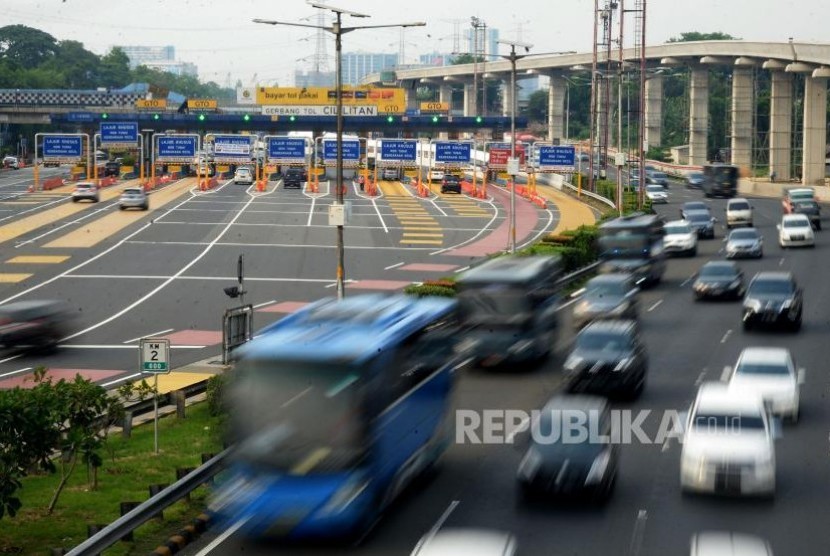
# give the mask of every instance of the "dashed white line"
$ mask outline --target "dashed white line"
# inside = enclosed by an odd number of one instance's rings
[[[638,513],[633,532],[631,542],[628,553],[628,556],[638,556],[641,552],[643,541],[645,528],[647,520],[647,511],[644,509],[640,509]]]
[[[691,281],[695,278],[695,275],[694,274],[690,276],[679,285],[679,287],[684,287]]]
[[[785,261],[785,258],[782,257],[779,261],[779,266],[783,266]]]
[[[143,373],[135,373],[125,377],[121,377],[112,381],[107,382],[102,384],[101,386],[106,388],[106,387],[135,378],[143,375]]]
[[[728,329],[721,339],[720,342],[722,344],[726,343],[727,339],[728,340],[732,333],[733,332],[732,329]]]
[[[372,199],[372,204],[383,227],[385,233],[389,232],[388,228],[378,207],[375,199]]]
[[[440,529],[460,502],[457,500],[453,500],[448,507],[439,518],[426,535],[423,536],[414,549],[413,553],[418,553],[420,549],[426,541],[433,537]]]
[[[647,312],[651,312],[653,311],[662,304],[663,300],[664,299],[659,299],[651,306],[647,309]]]
[[[720,379],[723,382],[727,382],[729,379],[731,374],[731,370],[729,366],[725,367],[724,367],[723,371],[722,371]]]
[[[234,534],[251,519],[256,515],[253,513],[242,519],[236,522],[223,532],[217,537],[201,551],[195,556],[206,556],[212,553],[212,551],[227,539]]]
[[[175,329],[167,329],[155,332],[134,338],[123,342],[123,344],[129,344],[135,342],[144,338],[149,338],[153,337],[173,331]]]
[[[384,270],[390,270],[401,266],[405,264],[404,262],[401,262],[385,267]]]
[[[20,373],[26,372],[32,370],[32,367],[27,367],[13,371],[11,371],[1,374],[0,373],[0,378],[4,378],[10,376]]]
[[[455,270],[454,273],[460,273],[470,269],[470,266],[466,266]]]
[[[257,309],[274,303],[278,300],[273,299],[275,300],[271,300],[254,305],[253,304],[253,309]]]
[[[696,379],[694,384],[696,387],[700,385],[703,381],[708,372],[708,368],[704,367],[701,372]]]
[[[307,223],[307,226],[311,226],[312,220],[314,213],[316,202],[316,197],[312,197],[312,201],[311,206],[309,212]]]

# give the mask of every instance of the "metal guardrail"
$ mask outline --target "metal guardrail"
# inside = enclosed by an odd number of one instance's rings
[[[595,272],[600,266],[601,262],[597,261],[568,274],[557,281],[557,285],[560,287],[565,287],[569,285],[573,282],[583,278]]]
[[[615,202],[603,196],[590,191],[586,191],[585,189],[582,189],[580,194],[589,197],[605,204],[612,208],[616,208]],[[567,182],[562,183],[571,190],[577,193],[578,188]]]
[[[108,525],[99,532],[68,552],[66,556],[87,556],[93,554],[97,554],[116,543],[143,524],[156,516],[163,510],[175,502],[185,497],[197,488],[212,479],[222,469],[231,449],[229,447],[178,481],[163,490],[117,520]]]

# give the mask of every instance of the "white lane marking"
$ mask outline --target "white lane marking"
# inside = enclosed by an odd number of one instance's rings
[[[485,232],[491,229],[492,224],[499,218],[499,213],[498,206],[497,208],[492,199],[487,201],[493,210],[493,215],[486,225],[481,228],[475,235],[470,238],[455,245],[432,252],[429,256],[437,255],[463,246],[474,241]]]
[[[14,355],[1,360],[0,359],[0,363],[3,363],[20,358],[24,355],[22,354],[16,354],[18,355]]]
[[[372,199],[372,204],[382,225],[385,232],[388,234],[389,230],[378,207],[376,202],[375,199]]]
[[[729,380],[731,373],[731,369],[730,371],[729,367],[724,367],[720,378],[721,382],[726,382]]]
[[[327,224],[308,224],[304,225],[300,224],[270,223],[257,223],[239,222],[234,224],[235,226],[246,227],[296,228],[304,228],[308,227],[322,229],[329,229],[332,227]],[[226,222],[201,222],[179,221],[165,221],[163,222],[156,222],[157,224],[180,225],[192,227],[193,226],[217,226],[224,225]],[[361,226],[353,224],[348,226],[350,229],[375,230],[383,229],[383,226]],[[478,232],[480,228],[450,228],[449,231],[474,231]],[[388,226],[387,228],[393,230],[406,230],[406,226]]]
[[[783,266],[785,261],[785,258],[782,257],[779,261],[779,266]]]
[[[573,298],[565,303],[560,305],[556,308],[556,311],[560,311],[566,308],[580,300],[578,296]]]
[[[694,384],[696,387],[700,385],[704,380],[708,372],[708,368],[704,367],[701,372],[696,379]]]
[[[722,344],[726,343],[727,339],[728,340],[732,333],[733,332],[732,329],[728,329],[721,339],[720,342]]]
[[[310,386],[287,401],[282,404],[280,408],[285,408],[305,395],[313,389],[313,386]]]
[[[32,370],[32,367],[27,367],[13,371],[11,371],[4,373],[0,374],[0,378],[4,378],[13,375],[20,373],[26,372]]]
[[[1,305],[32,292],[70,274],[75,271],[84,267],[90,263],[97,260],[113,251],[152,225],[153,219],[150,222],[146,223],[140,228],[112,246],[96,255],[64,272],[11,296],[6,298],[0,302]],[[188,202],[191,199],[185,199],[175,207],[172,208],[159,218],[162,218],[180,206]],[[0,359],[0,363],[5,362]]]
[[[175,280],[224,281],[235,281],[238,277],[206,276],[184,276],[174,275],[170,276],[158,275],[105,275],[65,274],[63,278],[84,279],[128,279],[151,280],[160,280],[171,281]],[[266,277],[262,278],[245,276],[245,281],[274,282],[296,282],[319,283],[328,283],[331,279],[293,278],[280,278]]]
[[[111,349],[135,349],[138,347],[134,345],[114,344],[59,344],[59,348],[78,349],[100,349],[104,350]],[[200,345],[171,345],[170,349],[203,349],[208,346]]]
[[[316,204],[316,198],[312,198],[312,201],[308,215],[307,226],[311,226],[312,221]]]
[[[434,198],[430,200],[431,204],[444,216],[450,216],[437,204],[436,200],[438,199]]]
[[[47,231],[33,238],[17,243],[14,247],[17,249],[23,246],[34,242],[54,233],[62,230],[67,227],[81,222],[102,212],[107,211],[115,207],[115,202],[113,204],[97,209],[82,216],[74,220],[64,223],[61,225]]]
[[[334,283],[330,283],[325,286],[323,286],[327,289],[337,286],[337,282],[332,282]],[[353,283],[356,281],[352,279],[346,279],[344,283],[346,284]],[[320,280],[323,281],[329,281],[327,280]]]
[[[248,201],[237,212],[233,217],[208,246],[200,253],[184,266],[173,276],[166,280],[148,293],[118,312],[107,318],[87,328],[63,338],[62,342],[79,336],[99,328],[122,316],[152,297],[186,272],[211,251],[213,245],[221,239],[231,228],[249,206],[255,201],[255,197],[250,197]]]
[[[661,453],[665,453],[666,452],[670,449],[670,446],[671,436],[667,437],[663,444],[661,448]]]
[[[259,243],[219,242],[215,246],[224,247],[247,247],[284,248],[299,248],[336,249],[336,245],[299,244]],[[203,246],[209,244],[205,242],[162,241],[161,241],[134,240],[125,243],[136,245],[174,245],[197,246]],[[362,249],[369,250],[393,250],[398,251],[402,249],[426,251],[432,251],[434,248],[426,247],[421,248],[415,247],[399,247],[359,246],[349,245],[348,250]]]
[[[169,328],[171,329],[166,329],[148,334],[124,341],[123,344],[127,344],[135,342],[144,338],[150,338],[173,331],[175,329]]]
[[[212,553],[212,551],[220,545],[231,536],[251,519],[255,516],[252,514],[236,522],[218,536],[201,551],[195,555],[198,556],[206,556]]]
[[[453,500],[437,521],[428,532],[428,533],[421,538],[415,548],[412,554],[417,554],[425,542],[434,537],[460,502],[457,500]]]
[[[647,309],[647,312],[651,312],[661,305],[663,301],[663,299],[660,299],[657,301],[651,306]]]
[[[644,533],[648,515],[646,509],[642,509],[638,511],[638,514],[633,531],[631,543],[629,547],[628,556],[638,556],[641,552],[644,537]]]
[[[390,270],[404,265],[406,263],[402,262],[401,262],[385,267],[384,270]]]
[[[143,373],[135,373],[124,377],[122,377],[102,384],[101,386],[106,388],[106,387],[138,377],[143,375]],[[143,376],[148,376],[147,374]]]
[[[274,300],[271,300],[254,305],[253,304],[253,309],[257,309],[274,303],[278,300],[272,299]]]
[[[458,269],[453,272],[455,273],[460,273],[470,269],[471,268],[469,265]]]
[[[678,286],[681,287],[685,287],[688,283],[694,279],[695,275],[691,275]]]
[[[55,204],[62,202],[68,201],[71,197],[66,196],[47,203],[41,204],[26,210],[21,211],[17,211],[12,215],[0,218],[0,222],[26,214],[30,212],[36,211]]]
[[[549,209],[545,209],[548,214],[548,221],[543,228],[527,241],[517,246],[517,249],[522,249],[531,244],[537,241],[542,234],[547,232],[552,225],[554,216],[552,211]]]
[[[510,432],[506,438],[506,442],[509,444],[513,444],[514,437],[526,429],[530,421],[530,417],[525,417],[522,421],[517,427],[517,428]]]

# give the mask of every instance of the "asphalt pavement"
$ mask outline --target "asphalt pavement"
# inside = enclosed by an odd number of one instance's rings
[[[710,200],[714,215],[720,217],[716,240],[700,241],[698,257],[671,259],[662,284],[641,294],[642,330],[651,359],[645,394],[636,403],[615,405],[619,408],[651,411],[642,428],[653,438],[665,410],[686,411],[702,381],[718,380],[724,366],[733,364],[744,346],[788,346],[808,374],[802,390],[802,419],[795,425],[787,425],[777,445],[777,489],[774,501],[739,500],[681,495],[679,483],[680,447],[676,441],[623,445],[619,481],[609,505],[599,508],[557,504],[539,509],[517,506],[515,474],[522,453],[514,447],[501,445],[454,444],[445,455],[439,475],[411,491],[392,508],[361,547],[348,551],[357,554],[408,555],[420,537],[442,519],[441,527],[481,527],[511,531],[518,539],[520,555],[623,555],[628,556],[688,554],[690,536],[702,530],[727,530],[759,535],[769,540],[777,556],[825,554],[830,542],[826,508],[830,493],[830,468],[828,464],[828,428],[826,348],[821,347],[830,327],[830,285],[823,275],[830,243],[827,232],[818,232],[816,249],[784,250],[778,247],[775,225],[781,217],[778,199],[754,199],[756,225],[766,240],[763,260],[739,262],[749,280],[759,270],[791,270],[805,290],[804,326],[799,333],[742,331],[740,302],[693,302],[691,277],[705,261],[722,258],[725,201]],[[533,372],[471,372],[460,377],[456,407],[460,409],[537,409],[561,387],[561,365],[573,336],[564,336],[557,357]],[[188,554],[340,554],[342,549],[326,547],[299,548],[247,541],[215,528],[186,550]],[[656,209],[674,220],[683,201],[701,199],[702,195],[673,182],[668,205]],[[396,263],[399,253],[377,250],[365,261],[379,267]]]

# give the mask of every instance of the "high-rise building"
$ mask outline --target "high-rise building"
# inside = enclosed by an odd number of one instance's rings
[[[171,45],[167,46],[122,46],[118,47],[128,56],[130,63],[130,68],[133,69],[140,65],[146,65],[150,62],[175,62],[175,47]]]
[[[181,76],[186,75],[198,77],[198,69],[196,65],[188,62],[170,61],[147,61],[141,64],[149,68]]]
[[[313,71],[307,71],[295,70],[294,75],[294,87],[334,87],[336,78],[334,71],[321,71],[317,72]]]
[[[450,53],[445,53],[433,52],[435,53],[421,54],[419,57],[419,64],[425,66],[442,66],[451,65],[456,56]]]
[[[351,52],[342,54],[342,76],[343,84],[356,86],[360,84],[361,80],[366,76],[373,73],[378,73],[386,69],[392,69],[396,67],[398,63],[398,54],[379,53]]]

